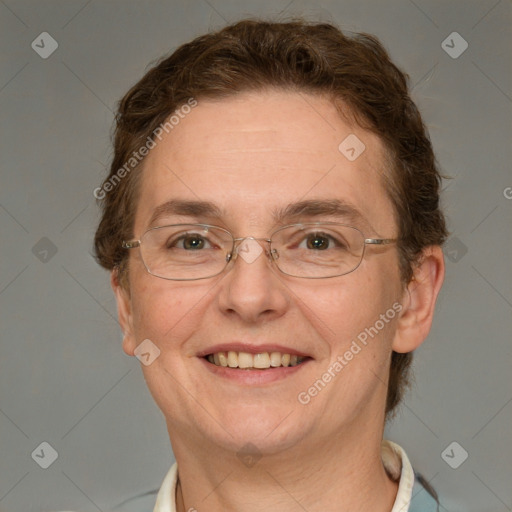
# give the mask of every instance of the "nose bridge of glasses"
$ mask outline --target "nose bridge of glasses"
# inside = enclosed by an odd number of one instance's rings
[[[249,236],[245,237],[233,238],[234,243],[233,258],[235,258],[240,255],[247,263],[251,263],[256,260],[259,255],[263,252],[271,259],[269,248],[269,246],[265,246],[262,242],[271,243],[270,239],[263,237],[258,237]]]

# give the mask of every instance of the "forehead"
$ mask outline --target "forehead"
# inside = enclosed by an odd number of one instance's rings
[[[164,211],[166,202],[180,200],[212,203],[219,206],[215,215],[223,224],[242,222],[256,228],[267,228],[276,218],[275,212],[285,210],[289,205],[307,200],[324,201],[339,201],[356,209],[374,230],[389,230],[392,226],[392,209],[383,186],[384,148],[378,137],[350,123],[340,115],[333,103],[322,97],[297,92],[267,91],[255,93],[246,93],[220,100],[199,100],[197,105],[156,144],[144,161],[135,229],[136,233],[155,222],[155,213]]]

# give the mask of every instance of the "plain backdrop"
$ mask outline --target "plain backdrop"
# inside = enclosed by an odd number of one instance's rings
[[[446,249],[447,273],[431,335],[415,356],[415,383],[394,422],[387,427],[386,437],[403,445],[414,465],[438,491],[444,512],[504,512],[512,509],[511,481],[512,353],[510,332],[512,303],[511,240],[512,210],[511,135],[512,87],[511,0],[450,1],[272,0],[63,1],[1,0],[0,148],[2,177],[0,192],[1,263],[0,278],[1,343],[0,362],[0,511],[5,512],[112,510],[125,500],[148,492],[137,506],[127,504],[124,510],[152,510],[153,495],[173,461],[164,421],[146,388],[138,361],[124,355],[107,273],[96,264],[90,252],[99,212],[92,193],[105,175],[111,154],[110,134],[116,103],[154,62],[191,38],[249,15],[286,19],[298,15],[314,20],[332,21],[346,31],[364,31],[378,35],[397,63],[410,74],[413,97],[423,112],[443,172],[455,178],[445,182],[442,198],[451,233]],[[57,457],[47,469],[40,466]]]

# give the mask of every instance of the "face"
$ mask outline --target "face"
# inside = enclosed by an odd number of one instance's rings
[[[166,418],[172,439],[237,451],[249,441],[265,454],[329,438],[382,427],[389,366],[403,292],[395,245],[367,246],[362,264],[352,273],[328,279],[302,279],[281,274],[265,255],[267,244],[262,241],[263,252],[253,262],[239,256],[222,274],[208,279],[181,282],[161,279],[146,272],[138,249],[130,251],[129,270],[130,294],[116,288],[125,337],[124,348],[130,355],[143,340],[151,339],[161,354],[143,370],[149,388]],[[268,237],[277,227],[298,222],[337,221],[360,228],[367,238],[394,238],[397,233],[392,206],[383,187],[384,148],[378,137],[343,120],[331,101],[312,95],[276,91],[261,93],[249,93],[217,101],[202,101],[146,156],[134,228],[134,238],[139,238],[149,227],[183,223],[203,223],[224,227],[236,237]],[[291,354],[305,358],[298,366],[246,369],[223,367],[207,361],[209,353],[232,352]],[[308,212],[293,218],[276,219],[273,213],[301,201],[341,201],[360,214]],[[158,207],[173,200],[215,203],[219,213],[165,212],[156,221],[150,221]],[[354,161],[338,149],[341,142],[352,134],[364,143],[365,149]]]

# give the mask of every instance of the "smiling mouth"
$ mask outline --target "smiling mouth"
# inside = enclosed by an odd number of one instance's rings
[[[206,355],[205,358],[208,362],[217,366],[246,370],[265,370],[273,368],[298,366],[310,358],[278,352],[265,352],[254,354],[243,352],[230,351],[226,352],[224,351]]]

